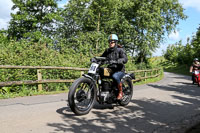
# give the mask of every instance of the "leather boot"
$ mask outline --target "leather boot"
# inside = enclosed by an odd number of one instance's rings
[[[117,98],[118,100],[122,99],[123,94],[122,89],[122,83],[121,83],[119,84],[118,85],[119,93]]]

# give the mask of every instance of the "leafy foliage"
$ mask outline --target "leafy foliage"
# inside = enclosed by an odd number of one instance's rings
[[[199,58],[200,60],[200,50],[199,46],[200,42],[200,28],[198,28],[195,36],[192,37],[192,41],[190,43],[189,41],[189,37],[188,40],[187,44],[183,45],[181,41],[177,42],[179,43],[173,44],[169,46],[168,47],[164,55],[165,58],[174,63],[190,65],[192,64],[194,58]]]
[[[3,65],[9,65],[30,66],[68,66],[66,67],[75,66],[84,67],[88,65],[89,61],[89,59],[85,59],[80,57],[80,54],[73,52],[73,50],[68,49],[64,50],[69,54],[61,54],[57,51],[51,48],[54,45],[50,43],[47,45],[50,47],[46,47],[46,42],[45,44],[42,40],[36,43],[28,40],[22,39],[24,40],[16,41],[12,41],[12,40],[7,43],[0,42],[0,64]],[[11,81],[32,80],[37,80],[37,71],[34,69],[0,69],[0,82]],[[76,72],[72,71],[54,70],[42,70],[42,73],[43,79],[74,79],[80,76],[80,72],[74,71]],[[55,85],[51,84],[46,84],[45,90],[48,91],[54,90],[56,89]],[[11,87],[8,92],[17,92],[21,90],[19,85],[18,87]],[[35,90],[35,86],[25,86],[31,89]],[[65,84],[60,84],[60,88],[64,88]],[[8,87],[4,87],[5,90]],[[78,59],[76,60],[73,59]]]
[[[106,37],[111,33],[116,33],[119,37],[121,43],[131,55],[138,55],[137,61],[140,62],[146,61],[148,56],[159,47],[159,43],[162,41],[165,31],[169,33],[174,30],[180,19],[185,19],[186,17],[183,13],[183,8],[178,2],[178,0],[122,0],[99,0],[95,1],[87,0],[69,0],[69,2],[65,8],[62,12],[63,22],[60,23],[59,33],[62,33],[60,38],[64,37],[68,39],[67,44],[70,47],[77,43],[76,39],[85,38],[83,43],[87,43],[89,39],[93,41],[89,44],[91,48],[95,48],[97,54],[101,52],[100,48],[105,46],[106,41]],[[76,47],[73,49],[80,49],[80,47]],[[100,34],[101,38],[98,38]],[[88,32],[91,33],[93,34],[88,34]]]
[[[194,55],[193,53],[194,57],[199,58],[200,58],[200,46],[199,48],[200,44],[200,25],[199,28],[198,28],[195,36],[193,36],[191,44],[193,48],[195,51]]]
[[[20,39],[24,37],[28,38],[27,37],[34,32],[39,31],[43,34],[48,35],[54,30],[53,24],[54,20],[59,16],[56,14],[57,8],[57,3],[55,3],[59,0],[41,0],[43,1],[37,0],[13,0],[11,1],[15,4],[14,5],[12,8],[12,10],[16,10],[16,14],[13,13],[11,14],[12,18],[8,29],[9,37],[13,38]]]

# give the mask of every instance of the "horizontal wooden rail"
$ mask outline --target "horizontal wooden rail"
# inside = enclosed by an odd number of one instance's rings
[[[144,70],[140,70],[130,71],[126,71],[130,73],[132,72],[134,73],[141,72],[150,72],[156,70],[160,70],[162,68],[158,68],[156,69]]]
[[[84,72],[82,71],[88,71],[88,68],[84,68],[68,67],[64,67],[46,66],[18,66],[4,65],[0,65],[0,69],[37,69],[38,80],[34,81],[29,80],[23,81],[16,81],[0,82],[0,87],[12,86],[23,85],[31,85],[38,84],[38,89],[41,90],[42,88],[41,84],[48,83],[70,83],[76,81],[73,79],[48,79],[42,80],[42,75],[40,70],[43,69],[53,69],[70,70],[74,70],[81,71],[81,76]],[[159,70],[162,68],[157,68],[159,69],[144,70],[130,71],[126,71],[129,73],[145,72],[145,76],[143,77],[139,77],[136,79],[131,81],[135,82],[138,81],[145,79],[157,77],[160,75],[159,72]],[[152,71],[156,71],[156,75],[150,76],[146,76],[146,73],[150,72],[154,72]]]
[[[25,85],[41,84],[46,83],[69,83],[74,82],[74,79],[58,79],[60,80],[54,79],[56,80],[52,79],[54,80],[38,80],[34,81],[30,80],[24,81],[14,81],[4,82],[0,82],[0,87],[10,86]]]
[[[0,69],[54,69],[69,70],[73,70],[86,71],[90,69],[87,68],[83,68],[69,67],[62,67],[48,66],[18,66],[4,65],[0,65]]]
[[[158,77],[160,74],[156,74],[156,75],[145,77],[141,77],[131,81],[135,82],[138,81],[145,79]]]
[[[4,82],[0,82],[0,87],[12,86],[23,85],[32,85],[37,84],[52,83],[70,83],[76,81],[73,79],[53,79],[51,80],[38,80],[34,81],[30,80],[24,81],[12,81]],[[145,79],[157,77],[160,75],[158,73],[157,75],[145,77],[141,77],[137,79],[131,81],[135,82],[138,81]]]
[[[90,69],[86,68],[71,67],[63,67],[49,66],[19,66],[5,65],[0,65],[0,69],[56,69],[60,70],[58,69],[63,70],[74,70],[83,71],[87,71]],[[143,70],[128,71],[126,72],[149,72],[155,70],[159,70],[159,68],[157,69]]]

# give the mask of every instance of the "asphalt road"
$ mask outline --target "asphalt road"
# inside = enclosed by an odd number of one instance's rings
[[[164,79],[158,82],[142,85],[134,86],[134,94],[131,103],[126,107],[106,105],[107,106],[101,106],[97,104],[95,106],[88,115],[80,116],[76,116],[72,113],[67,104],[67,94],[62,94],[39,96],[25,97],[0,100],[0,133],[64,133],[62,132],[71,133],[136,133],[183,133],[189,127],[200,121],[200,87],[191,84],[190,77],[168,73],[165,73]]]

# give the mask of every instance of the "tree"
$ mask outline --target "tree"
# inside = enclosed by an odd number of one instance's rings
[[[77,50],[80,50],[81,45],[82,45],[90,51],[94,51],[91,53],[99,53],[103,51],[107,44],[107,38],[108,34],[113,33],[117,33],[116,31],[117,27],[120,23],[119,20],[122,20],[118,14],[120,5],[118,0],[99,0],[95,1],[87,0],[70,0],[61,14],[63,16],[63,20],[59,25],[59,34],[60,32],[62,37],[66,38],[67,42],[66,44],[70,47],[72,47]]]
[[[195,52],[194,57],[196,58],[200,58],[200,46],[199,48],[200,44],[200,26],[197,30],[196,34],[197,35],[193,36],[191,44]]]
[[[195,52],[195,48],[194,50],[192,46],[189,42],[189,38],[188,37],[188,41],[186,45],[184,46],[182,43],[182,41],[180,41],[174,44],[168,46],[166,51],[164,55],[165,58],[170,61],[174,63],[183,64],[191,65],[190,64],[192,63],[194,56]]]
[[[26,37],[37,31],[38,31],[45,35],[50,35],[53,30],[54,26],[53,23],[58,16],[56,15],[57,7],[57,3],[55,3],[59,0],[13,0],[11,1],[15,4],[14,5],[12,8],[12,10],[16,10],[16,11],[15,15],[13,12],[11,15],[12,18],[9,24],[8,31],[9,37],[13,38],[20,39],[25,36]]]
[[[98,49],[104,48],[107,38],[108,34],[112,33],[116,33],[120,39],[120,43],[122,43],[128,52],[138,56],[138,60],[139,62],[143,61],[154,51],[158,48],[160,43],[163,39],[166,32],[169,33],[174,30],[180,19],[185,19],[186,17],[183,13],[183,9],[181,4],[176,0],[69,0],[69,2],[66,6],[62,13],[62,15],[65,21],[60,25],[61,29],[59,33],[63,33],[64,37],[70,39],[67,43],[79,44],[88,43],[89,47],[88,39],[94,40],[90,42],[91,47],[96,49],[98,52],[102,52]],[[78,38],[81,33],[81,38],[85,41],[80,41]],[[98,42],[100,39],[97,37],[101,37],[102,42]],[[89,36],[85,33],[91,33]],[[75,48],[79,48],[76,44]],[[76,42],[75,40],[70,38],[75,38]]]
[[[158,48],[160,43],[163,41],[165,32],[169,33],[174,30],[179,21],[179,19],[184,19],[187,17],[183,14],[183,10],[182,5],[178,3],[178,0],[137,0],[135,1],[131,1],[133,2],[132,6],[127,9],[127,18],[130,16],[129,21],[134,28],[134,29],[136,36],[132,39],[137,47],[137,51],[139,58],[138,62],[142,62],[149,55]]]

